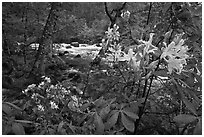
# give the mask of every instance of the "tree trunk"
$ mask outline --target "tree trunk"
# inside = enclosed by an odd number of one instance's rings
[[[125,7],[126,6],[126,2],[124,2],[122,6],[120,8],[112,9],[112,10],[111,14],[108,10],[107,3],[106,2],[104,3],[105,7],[105,11],[110,20],[111,24],[110,23],[110,28],[113,28],[114,24],[116,24],[117,20],[117,18],[120,18],[121,16],[122,11]]]
[[[54,2],[52,4],[51,2],[51,7],[46,23],[45,28],[44,28],[42,36],[39,42],[38,54],[37,52],[36,57],[36,59],[34,63],[34,65],[31,71],[31,74],[33,70],[35,65],[38,60],[40,61],[38,68],[38,71],[39,69],[41,75],[44,75],[45,73],[45,65],[47,58],[47,57],[51,51],[50,48],[51,50],[52,43],[52,39],[54,31],[54,27],[56,23],[57,19],[57,17],[58,17],[56,13],[57,13],[57,10],[60,5],[60,3]]]

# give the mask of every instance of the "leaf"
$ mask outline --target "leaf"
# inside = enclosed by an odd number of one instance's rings
[[[94,104],[98,107],[104,104],[105,100],[104,102],[103,96],[98,99],[94,101]]]
[[[170,37],[173,30],[172,28],[171,30],[164,34],[166,35],[164,37],[166,38],[164,38],[166,42],[167,38],[168,40],[169,38]]]
[[[135,120],[139,118],[138,115],[126,109],[123,109],[123,113],[124,113],[129,117],[135,121]]]
[[[58,126],[57,131],[58,132],[60,132],[63,128],[64,123],[65,122],[61,121]]]
[[[125,115],[123,114],[125,113],[121,113],[121,117],[122,115],[121,119],[124,126],[128,131],[133,132],[134,132],[135,128],[134,121],[132,121]]]
[[[79,126],[83,121],[84,123],[84,121],[88,116],[88,114],[85,114],[84,116],[79,119],[78,118],[78,122]]]
[[[6,104],[2,104],[2,112],[3,110],[6,114],[10,115],[12,111],[12,109],[10,108],[11,107]]]
[[[145,102],[145,98],[139,98],[138,100],[137,98],[137,102],[139,105],[137,106],[141,106],[144,102]],[[141,105],[140,105],[140,104],[141,104]]]
[[[150,104],[151,110],[152,112],[156,112],[156,103],[154,101],[150,100]]]
[[[139,106],[144,106],[142,104],[136,101],[134,101],[130,103],[130,106],[131,110],[134,110],[131,112],[138,113],[139,109]]]
[[[109,104],[111,104],[116,101],[116,96],[115,98],[107,100]]]
[[[33,122],[32,121],[24,120],[15,120],[15,122],[23,123],[28,124],[32,124]]]
[[[4,102],[4,104],[6,104],[16,109],[17,110],[21,111],[23,110],[19,107],[9,102]]]
[[[3,88],[2,89],[2,94],[5,94],[11,92],[9,89]]]
[[[102,119],[104,119],[110,111],[110,105],[108,105],[108,106],[102,109],[101,108],[100,114],[99,114]]]
[[[195,115],[197,115],[196,109],[193,104],[186,99],[184,98],[182,98],[182,100],[188,109]]]
[[[159,60],[157,60],[152,62],[151,62],[148,67],[148,69],[152,69],[156,68],[157,64],[158,64]]]
[[[116,124],[118,119],[119,112],[117,110],[117,112],[113,114],[110,118],[110,120],[109,118],[105,124],[104,122],[105,128],[105,130],[108,130]]]
[[[11,125],[6,124],[2,124],[2,135],[6,135],[10,133],[11,131]]]
[[[200,62],[198,62],[197,65],[198,70],[201,72],[202,72],[202,63]]]
[[[198,118],[192,115],[180,114],[182,115],[179,115],[175,116],[173,120],[179,124],[187,124],[191,122],[192,122]]]
[[[49,135],[54,135],[55,134],[55,130],[52,128],[48,128],[48,131]]]
[[[22,124],[18,123],[13,123],[12,126],[12,130],[14,134],[19,135],[25,135],[24,126],[23,128]]]
[[[95,114],[94,123],[96,127],[96,134],[102,135],[104,131],[104,125],[102,119],[97,113],[97,111]]]
[[[194,135],[202,135],[202,122],[199,118],[199,120],[194,129],[193,134]]]
[[[80,108],[80,109],[82,112],[88,108],[91,104],[90,102],[83,104]]]

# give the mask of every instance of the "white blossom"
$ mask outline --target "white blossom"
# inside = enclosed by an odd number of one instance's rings
[[[130,16],[130,12],[128,10],[123,12],[122,11],[121,17],[126,20],[128,20]]]
[[[36,106],[39,108],[36,108],[40,111],[44,111],[45,110],[44,106],[42,106],[41,104]]]
[[[54,109],[58,109],[58,105],[53,101],[50,101],[51,108]]]
[[[105,32],[107,36],[108,39],[111,40],[119,40],[120,35],[118,31],[119,27],[119,25],[118,27],[115,23],[113,27],[114,28],[108,28],[108,31]]]
[[[154,33],[150,33],[150,37],[148,41],[139,40],[140,42],[144,43],[140,45],[139,46],[139,47],[143,46],[143,44],[145,45],[143,52],[143,55],[151,53],[154,53],[156,49],[157,51],[158,49],[156,46],[152,45],[152,41],[153,39]]]
[[[183,38],[182,40],[182,35],[184,34],[179,34],[181,35],[177,35],[171,43],[170,43],[167,47],[165,42],[164,45],[166,46],[163,50],[163,52],[161,56],[161,58],[163,58],[168,64],[168,70],[170,74],[171,74],[173,70],[176,70],[176,73],[180,74],[182,71],[185,64],[186,66],[186,60],[189,56],[187,54],[188,48],[187,46],[183,46],[184,42]]]

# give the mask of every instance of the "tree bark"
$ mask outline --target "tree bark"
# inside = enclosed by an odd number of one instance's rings
[[[40,62],[39,65],[37,69],[39,70],[41,75],[44,75],[45,73],[45,67],[46,59],[50,52],[51,52],[52,44],[52,39],[54,31],[54,27],[57,21],[58,16],[57,15],[58,8],[61,4],[56,2],[52,2],[51,4],[51,8],[47,19],[46,24],[43,31],[42,37],[40,38],[38,51],[36,55],[36,59],[35,59],[33,67],[30,74],[31,74],[34,69],[34,67],[36,63],[39,59]]]

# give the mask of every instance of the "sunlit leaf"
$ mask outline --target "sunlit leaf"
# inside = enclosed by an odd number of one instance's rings
[[[124,113],[130,118],[134,120],[134,121],[139,118],[138,115],[132,112],[125,109],[123,109],[123,113]]]
[[[156,68],[159,62],[159,60],[154,60],[156,61],[151,62],[148,67],[149,69],[153,69]]]
[[[11,132],[12,128],[11,130],[11,125],[6,124],[2,124],[2,135],[6,135]]]
[[[193,114],[197,115],[196,109],[193,104],[186,99],[187,98],[182,98],[182,100],[186,106]]]
[[[167,38],[168,40],[171,35],[173,30],[171,28],[171,30],[166,33],[165,32],[164,39],[165,43],[166,42]]]
[[[11,114],[12,110],[9,105],[5,104],[2,104],[2,111],[9,115]]]
[[[102,119],[97,113],[96,111],[94,119],[94,123],[96,127],[96,134],[102,135],[104,132],[104,125]]]
[[[17,135],[25,135],[24,126],[23,128],[22,124],[18,123],[13,123],[12,125],[12,129],[13,133],[15,133]]]
[[[83,104],[80,108],[81,111],[83,111],[87,109],[91,104],[90,102]]]
[[[64,124],[64,123],[65,122],[61,121],[58,126],[57,131],[60,132],[61,131]]]
[[[116,123],[118,119],[119,113],[118,111],[114,113],[107,121],[104,125],[105,125],[105,130],[107,130],[114,126]]]
[[[98,99],[94,101],[94,103],[97,107],[103,105],[105,101],[103,98],[103,96]]]
[[[194,129],[193,134],[196,135],[202,135],[202,122],[199,118],[199,120]]]
[[[179,124],[187,124],[191,122],[192,122],[198,118],[192,115],[180,114],[182,115],[179,115],[175,116],[173,120]]]
[[[33,122],[32,121],[24,120],[15,120],[15,122],[23,123],[28,124],[33,124]]]
[[[55,134],[55,130],[52,128],[48,128],[48,131],[49,135],[54,135]]]
[[[102,119],[104,119],[110,111],[110,105],[107,106],[101,110],[99,114]]]
[[[124,113],[121,113],[121,119],[124,126],[128,131],[133,132],[134,132],[135,128],[134,121],[130,120]]]
[[[21,111],[23,110],[19,107],[9,102],[4,102],[4,104],[6,104],[16,109],[17,110]]]

